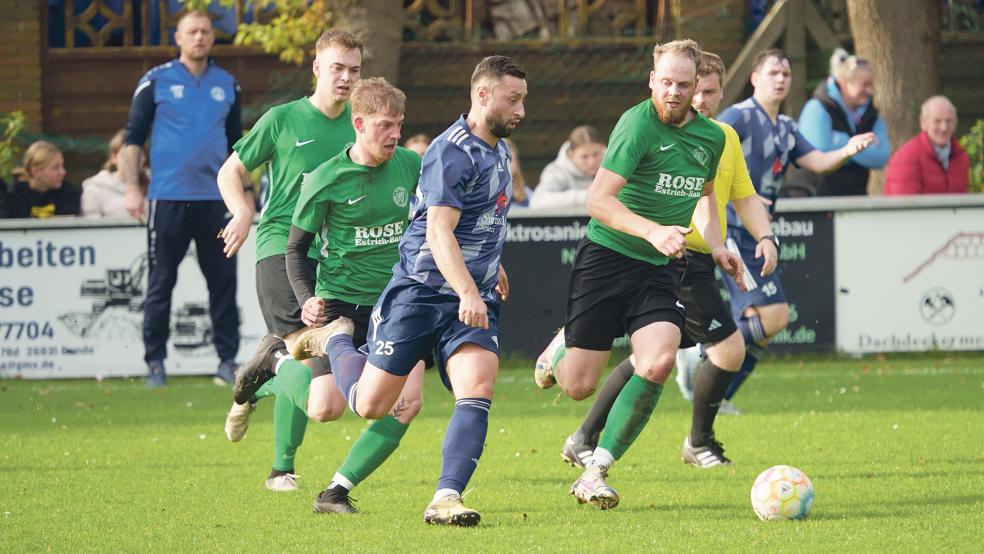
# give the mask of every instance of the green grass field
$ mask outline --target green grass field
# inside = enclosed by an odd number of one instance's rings
[[[453,403],[435,375],[428,375],[424,409],[389,462],[352,493],[363,513],[353,516],[312,514],[310,506],[366,423],[349,414],[334,424],[312,424],[296,462],[303,490],[296,493],[271,493],[262,488],[272,454],[272,400],[263,402],[244,441],[233,445],[224,438],[222,426],[231,393],[203,378],[174,378],[166,389],[147,390],[140,381],[0,381],[0,552],[187,552],[326,552],[613,551],[982,552],[984,531],[984,356],[881,360],[764,362],[736,400],[745,415],[719,418],[718,434],[735,466],[701,471],[680,462],[679,449],[689,425],[689,407],[670,383],[650,423],[629,453],[613,467],[609,481],[622,495],[622,505],[606,513],[577,503],[566,493],[577,472],[559,461],[559,447],[588,407],[534,387],[530,371],[512,365],[500,373],[485,453],[465,501],[483,513],[482,525],[473,529],[435,528],[421,522],[437,478],[443,432]],[[759,522],[751,510],[748,493],[757,473],[774,464],[796,465],[812,478],[817,496],[810,518],[799,522]]]

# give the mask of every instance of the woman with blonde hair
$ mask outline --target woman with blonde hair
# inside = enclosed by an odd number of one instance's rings
[[[786,182],[788,186],[815,190],[817,196],[835,196],[866,195],[870,170],[883,168],[888,162],[890,151],[887,129],[872,100],[874,88],[874,67],[870,62],[855,55],[849,55],[844,49],[836,49],[830,61],[830,76],[819,84],[801,111],[798,122],[801,134],[817,149],[825,152],[843,147],[852,136],[873,131],[878,138],[871,146],[851,157],[844,166],[833,172],[820,175],[799,171],[788,175]]]
[[[80,189],[64,180],[66,174],[62,152],[54,145],[45,141],[36,141],[29,146],[23,155],[23,166],[14,171],[14,182],[10,197],[10,216],[14,218],[44,218],[56,215],[80,215]]]
[[[82,181],[81,214],[88,217],[130,217],[125,205],[126,185],[121,179],[119,167],[119,153],[124,144],[125,130],[121,129],[108,142],[107,159],[98,173]],[[148,180],[145,171],[141,171],[139,177],[141,186],[145,191]]]

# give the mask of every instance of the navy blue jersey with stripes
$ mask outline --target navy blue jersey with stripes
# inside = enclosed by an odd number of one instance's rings
[[[719,114],[717,120],[732,126],[740,138],[744,158],[752,181],[758,194],[774,202],[777,198],[786,172],[790,163],[795,163],[797,159],[815,150],[813,146],[800,132],[796,121],[785,114],[779,114],[774,125],[764,109],[754,98],[754,96],[729,107]],[[739,222],[733,205],[728,204],[728,226],[738,226]],[[773,204],[769,211],[775,210]]]
[[[467,268],[484,300],[493,300],[502,248],[506,237],[506,218],[512,194],[512,182],[509,170],[510,152],[503,140],[492,147],[470,131],[464,114],[456,122],[433,141],[423,156],[416,200],[411,210],[409,226],[400,244],[400,260],[393,269],[395,275],[409,278],[446,294],[455,294],[438,269],[426,237],[427,211],[430,206],[446,206],[458,209],[461,213],[454,235],[461,249]]]

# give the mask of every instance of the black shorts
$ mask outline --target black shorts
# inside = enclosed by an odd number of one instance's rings
[[[683,328],[685,309],[678,296],[684,264],[674,261],[662,267],[631,258],[583,238],[577,248],[574,258],[569,287],[565,325],[566,346],[601,351],[611,350],[612,341],[626,333],[630,335],[651,323],[665,321]]]
[[[286,270],[285,257],[282,253],[259,260],[256,265],[256,287],[259,304],[268,332],[281,338],[304,327],[301,317],[301,309],[290,283]],[[318,261],[308,258],[313,282]]]
[[[680,292],[681,299],[686,309],[686,315],[681,347],[686,348],[699,343],[713,344],[725,339],[737,330],[729,305],[723,298],[715,274],[715,264],[711,255],[687,251],[685,258],[687,263]]]

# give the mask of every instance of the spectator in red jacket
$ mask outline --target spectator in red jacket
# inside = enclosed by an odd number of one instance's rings
[[[963,193],[968,192],[969,170],[969,157],[954,137],[957,121],[956,108],[944,95],[929,97],[922,105],[920,117],[921,132],[898,149],[888,164],[884,195]]]

